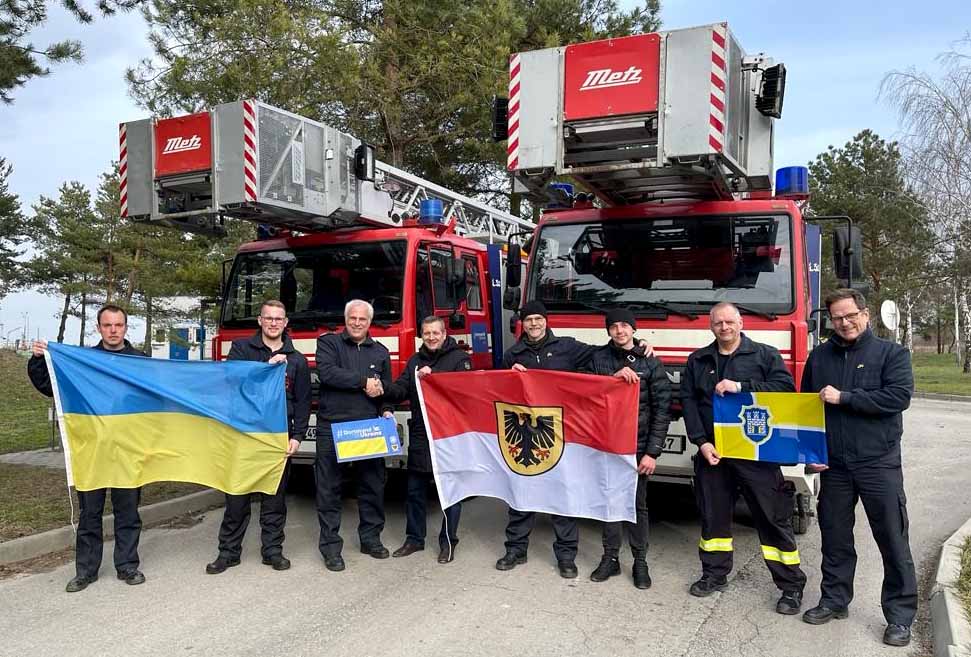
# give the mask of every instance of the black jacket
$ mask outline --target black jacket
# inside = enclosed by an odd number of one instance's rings
[[[362,344],[356,344],[344,330],[343,332],[318,336],[316,351],[316,365],[318,373],[320,396],[318,411],[318,422],[337,422],[376,418],[379,414],[381,398],[370,398],[365,394],[366,379],[372,377],[378,377],[386,391],[391,384],[391,369],[390,356],[387,348],[375,341],[368,335]]]
[[[39,392],[49,397],[53,397],[53,391],[45,358],[42,356],[32,356],[28,361],[27,370],[30,381]],[[127,339],[125,339],[123,349],[116,351],[111,351],[109,353],[138,356],[146,356],[143,352],[134,348]],[[105,349],[102,340],[91,348],[109,352],[109,350]]]
[[[909,407],[914,385],[909,352],[902,346],[880,339],[868,328],[854,343],[846,344],[837,334],[810,352],[801,383],[802,392],[817,392],[829,384],[841,391],[840,404],[825,404],[827,444],[830,466],[848,468],[869,464],[879,459],[883,466],[900,466],[900,441],[903,431],[902,412]]]
[[[670,410],[671,398],[670,385],[661,361],[654,356],[647,357],[641,347],[636,346],[631,350],[624,350],[615,346],[612,341],[594,351],[589,367],[592,373],[603,375],[612,375],[624,367],[630,367],[640,377],[637,456],[638,460],[645,454],[657,458],[662,452],[670,421]]]
[[[410,358],[398,379],[385,389],[383,410],[394,410],[391,404],[409,400],[411,415],[409,422],[408,469],[419,472],[432,472],[432,467],[427,435],[419,401],[415,371],[425,366],[429,366],[433,372],[446,372],[467,371],[472,369],[469,355],[461,349],[452,337],[447,337],[441,348],[433,352],[429,351],[424,345]]]
[[[596,347],[590,346],[569,337],[557,337],[548,328],[546,337],[542,342],[536,345],[532,345],[527,342],[525,332],[505,353],[503,357],[503,367],[509,369],[515,364],[520,364],[529,369],[541,369],[577,372],[586,367]]]
[[[730,357],[723,372],[716,374],[718,347],[717,341],[690,354],[681,381],[681,394],[684,420],[688,438],[691,442],[699,446],[705,442],[713,442],[713,398],[715,385],[723,379],[741,382],[743,392],[795,392],[794,380],[784,363],[778,350],[774,347],[753,341],[742,333],[740,345]]]
[[[257,331],[252,337],[238,339],[233,341],[227,360],[241,360],[261,362],[267,362],[275,355],[279,353],[285,354],[287,358],[286,369],[286,389],[287,413],[290,439],[301,441],[305,438],[308,426],[311,403],[311,389],[309,365],[304,355],[294,349],[291,339],[285,332],[283,336],[283,346],[277,351],[273,351],[263,342],[261,331]]]

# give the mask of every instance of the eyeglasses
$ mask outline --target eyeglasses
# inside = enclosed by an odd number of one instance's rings
[[[857,320],[857,318],[865,311],[861,310],[856,312],[840,316],[830,316],[831,321],[835,324],[842,323],[851,323]]]
[[[282,323],[286,322],[286,317],[272,317],[260,316],[264,323]]]

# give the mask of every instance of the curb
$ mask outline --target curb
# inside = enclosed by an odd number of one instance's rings
[[[912,396],[914,398],[918,398],[942,401],[946,401],[967,403],[971,403],[971,396],[956,395],[939,393],[914,392]]]
[[[971,657],[971,624],[957,595],[954,584],[960,573],[962,548],[967,537],[971,536],[971,518],[943,544],[934,583],[929,599],[934,641],[934,657]]]
[[[0,564],[6,564],[25,560],[74,546],[75,537],[74,530],[70,525],[37,534],[31,535],[0,543]],[[213,488],[139,508],[139,511],[143,526],[164,521],[185,514],[223,505],[225,500],[224,493]],[[103,520],[103,529],[105,540],[113,536],[113,515],[104,515]]]

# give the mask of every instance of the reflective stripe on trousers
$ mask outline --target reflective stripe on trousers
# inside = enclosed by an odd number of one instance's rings
[[[796,565],[800,564],[800,558],[798,550],[788,551],[784,551],[772,546],[762,544],[761,548],[763,556],[766,561],[773,561],[788,565]]]
[[[717,538],[707,539],[701,538],[699,541],[699,549],[708,552],[729,552],[733,551],[733,538],[730,537],[726,538]]]

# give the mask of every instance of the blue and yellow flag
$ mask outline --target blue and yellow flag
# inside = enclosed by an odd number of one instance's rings
[[[810,393],[787,393],[747,392],[714,397],[714,426],[715,450],[723,457],[788,464],[803,463],[827,464],[828,460],[825,427],[824,404],[818,395]]]
[[[284,366],[244,361],[212,362],[156,360],[49,342],[47,356],[65,452],[69,483],[83,491],[109,487],[130,488],[158,481],[184,481],[206,485],[235,495],[253,492],[276,493],[285,465],[288,440]]]

